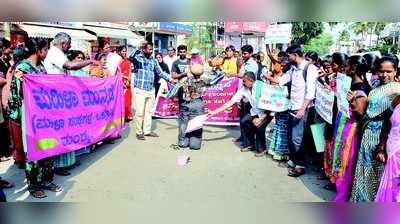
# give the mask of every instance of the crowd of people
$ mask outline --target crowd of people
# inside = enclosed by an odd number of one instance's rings
[[[279,167],[287,168],[289,177],[298,177],[306,173],[306,166],[316,166],[321,173],[318,178],[330,181],[324,188],[337,192],[334,201],[400,201],[398,181],[400,160],[399,130],[400,126],[400,81],[397,73],[399,61],[395,55],[378,56],[373,54],[360,54],[349,56],[343,53],[335,53],[321,57],[315,52],[304,52],[299,45],[291,45],[285,51],[271,52],[267,45],[267,53],[260,52],[255,54],[252,45],[243,45],[239,51],[229,45],[222,54],[206,61],[209,67],[222,72],[225,79],[238,78],[242,81],[236,93],[228,102],[215,110],[207,111],[201,96],[205,90],[220,80],[206,80],[202,78],[205,61],[198,49],[192,49],[189,55],[187,46],[169,47],[167,55],[157,53],[153,56],[153,43],[143,41],[137,50],[128,55],[126,46],[120,46],[113,50],[108,42],[100,42],[94,60],[89,59],[82,51],[71,50],[71,37],[65,33],[58,33],[50,43],[46,39],[30,38],[14,47],[5,39],[0,40],[0,77],[1,97],[0,124],[0,159],[5,160],[12,155],[15,165],[25,170],[29,193],[36,198],[46,198],[46,191],[59,192],[63,188],[54,182],[54,175],[70,175],[70,169],[78,165],[77,156],[93,151],[98,145],[112,143],[121,136],[115,135],[77,151],[27,163],[22,131],[24,127],[22,115],[24,110],[23,101],[22,83],[24,74],[66,74],[71,76],[101,78],[119,75],[123,82],[125,123],[134,122],[137,141],[160,137],[152,128],[153,106],[163,80],[177,88],[173,95],[177,95],[179,104],[177,149],[189,148],[198,151],[202,145],[202,128],[187,134],[188,121],[200,115],[215,116],[236,104],[239,108],[240,136],[232,141],[240,146],[242,152],[255,151],[255,156],[259,158],[267,156],[278,162]],[[351,110],[348,116],[334,104],[332,122],[325,121],[314,109],[317,82],[326,89],[335,93],[335,101],[341,89],[336,88],[336,77],[343,74],[351,78],[350,92],[345,93]],[[286,86],[288,90],[289,106],[287,111],[275,112],[258,108],[255,97],[255,86],[256,80],[277,86]],[[316,153],[310,129],[311,124],[325,123],[324,141],[324,153]],[[0,189],[15,187],[11,182],[0,179]],[[1,190],[0,200],[5,201],[5,197]],[[266,132],[268,126],[272,126],[271,133]]]
[[[398,69],[399,61],[396,55],[385,55],[381,57],[374,54],[360,54],[349,56],[343,53],[335,53],[320,58],[317,52],[304,52],[299,45],[291,45],[284,51],[279,52],[276,57],[266,48],[271,64],[269,69],[263,69],[259,54],[251,58],[251,46],[245,45],[242,49],[242,65],[238,74],[243,80],[243,85],[229,102],[216,110],[208,112],[210,116],[220,113],[236,103],[241,105],[240,127],[241,136],[233,141],[240,143],[243,152],[256,150],[255,157],[261,157],[267,154],[279,162],[278,166],[287,168],[289,177],[299,177],[306,172],[306,166],[311,164],[323,171],[318,178],[329,180],[329,184],[324,187],[337,192],[334,201],[368,202],[372,201],[383,202],[398,201],[400,197],[398,181],[399,176],[398,143],[400,139],[397,132],[400,88]],[[290,104],[287,111],[276,113],[256,108],[254,83],[257,79],[272,85],[287,86]],[[315,111],[314,104],[317,82],[335,94],[335,103],[339,94],[346,94],[350,109],[349,115],[339,110],[338,104],[334,103],[332,122],[327,122]],[[317,153],[313,143],[310,126],[317,123],[326,123],[324,135],[325,140],[324,153]],[[344,74],[351,78],[351,86],[349,92],[341,93],[342,89],[336,88],[336,77]],[[273,130],[266,142],[265,129],[274,116],[275,120]]]

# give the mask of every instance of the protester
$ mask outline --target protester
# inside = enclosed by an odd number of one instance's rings
[[[127,58],[127,50],[125,46],[121,45],[117,49],[118,54],[120,55],[122,59],[120,65],[120,69],[124,86],[124,94],[125,118],[125,122],[129,122],[133,120],[132,107],[132,98],[131,81],[132,77],[131,72],[132,74],[132,68],[131,63]]]
[[[106,63],[105,67],[109,72],[109,76],[113,76],[120,72],[119,67],[122,60],[122,57],[116,53],[111,51],[110,45],[108,41],[101,40],[100,39],[99,44],[100,53],[104,54],[106,57]]]
[[[305,58],[309,63],[313,64],[318,67],[319,67],[320,58],[319,57],[318,53],[314,51],[310,51],[305,54]]]
[[[190,66],[190,61],[187,57],[187,48],[185,45],[181,45],[177,47],[179,58],[172,64],[172,68],[171,72],[172,78],[180,80],[182,78],[186,76],[187,76],[188,72],[189,64]]]
[[[333,174],[332,168],[334,139],[333,138],[333,134],[334,128],[336,124],[336,118],[338,110],[337,106],[337,98],[335,93],[334,105],[332,111],[332,120],[331,124],[327,123],[324,134],[325,140],[324,149],[323,164],[326,177],[329,181],[329,183],[323,187],[328,190],[336,190],[335,180],[335,176]],[[347,65],[348,56],[345,54],[336,52],[332,54],[332,62],[330,67],[332,71],[331,75],[327,72],[324,79],[319,79],[324,86],[328,89],[336,93],[336,78],[337,74],[345,72]],[[326,179],[321,176],[320,179]]]
[[[289,153],[287,135],[288,137],[288,124],[289,114],[287,110],[282,112],[275,112],[275,124],[273,128],[272,134],[270,137],[270,143],[268,147],[268,154],[271,155],[273,160],[278,161],[287,161]],[[285,73],[289,71],[291,67],[288,57],[283,57],[280,62],[282,69],[280,73],[272,73],[272,77],[277,78],[281,77]],[[273,85],[276,85],[276,83],[269,83]]]
[[[241,49],[243,63],[242,61],[241,66],[239,72],[238,77],[242,77],[245,73],[249,72],[253,72],[253,74],[257,74],[258,72],[258,65],[256,61],[252,58],[253,51],[253,47],[250,45],[244,45]],[[251,108],[252,107],[250,103],[248,98],[244,97],[239,104],[239,112],[240,124],[244,123],[244,122],[249,119],[245,119],[249,116]],[[247,143],[244,140],[243,136],[246,131],[244,127],[240,126],[240,135],[238,138],[234,139],[233,140],[234,143],[240,143],[241,147],[249,147]]]
[[[164,79],[168,81],[173,81],[168,73],[163,72],[157,62],[152,56],[153,50],[153,44],[149,42],[143,42],[141,45],[141,49],[136,51],[130,58],[130,60],[134,65],[134,88],[135,96],[134,100],[136,112],[135,111],[136,129],[136,136],[138,140],[145,140],[145,136],[150,137],[159,137],[159,135],[152,131],[152,117],[154,102],[155,101],[154,84],[155,76],[157,75]]]
[[[347,94],[347,99],[350,106],[349,118],[346,113],[340,112],[337,115],[335,124],[333,153],[332,168],[336,186],[336,196],[334,201],[339,202],[345,202],[349,200],[351,192],[357,153],[359,132],[361,128],[360,125],[367,106],[367,95],[369,91],[369,85],[365,77],[368,67],[366,60],[361,56],[351,56],[348,63],[348,67],[346,74],[352,78],[352,81],[350,90]]]
[[[11,65],[10,60],[11,62],[11,55],[12,51],[11,48],[11,44],[6,38],[1,38],[0,41],[0,99],[2,98],[3,88],[9,88],[5,86],[7,83],[6,76]],[[3,113],[3,106],[1,101],[0,103],[0,162],[3,161],[8,160],[7,157],[9,157],[10,152],[9,151],[9,147],[10,143],[8,127],[5,115],[5,110]]]
[[[190,74],[192,75],[184,78],[181,80],[182,86],[178,92],[179,105],[178,128],[179,133],[178,136],[178,148],[189,148],[193,150],[198,150],[201,148],[202,142],[203,129],[201,128],[188,133],[186,133],[188,124],[189,121],[197,116],[204,114],[204,109],[205,105],[202,98],[203,94],[207,87],[211,86],[211,80],[207,80],[200,78],[204,71],[203,65],[195,64],[190,67]]]
[[[99,78],[105,78],[109,76],[110,76],[110,72],[107,68],[106,66],[107,62],[107,55],[103,53],[98,53],[97,55],[96,53],[95,59],[97,62],[97,64],[92,65],[89,71],[90,76],[96,77]]]
[[[81,62],[85,60],[85,56],[83,52],[78,50],[71,50],[67,52],[67,57],[70,61],[77,62]],[[70,72],[71,76],[84,77],[90,77],[89,73],[85,70],[82,68],[83,69],[75,70],[71,70]],[[75,151],[75,156],[79,156],[83,154],[87,154],[91,152],[91,146],[86,146],[88,147],[83,147],[82,149]]]
[[[238,58],[234,56],[235,49],[233,45],[231,45],[225,48],[225,53],[226,51],[225,57],[222,58],[210,59],[208,61],[209,66],[214,67],[220,67],[223,71],[225,74],[227,78],[234,77],[238,76],[240,65],[239,60]]]
[[[157,53],[156,56],[157,61],[159,65],[163,72],[170,74],[170,71],[168,65],[162,60],[164,60],[161,53]],[[155,93],[157,97],[157,95],[161,84],[160,83],[160,77],[158,76],[156,76],[154,81],[155,83]]]
[[[382,142],[381,132],[388,129],[387,127],[390,123],[391,109],[390,109],[393,99],[398,95],[400,95],[400,84],[395,80],[398,64],[397,58],[385,56],[378,60],[378,74],[380,83],[379,86],[371,91],[368,96],[368,105],[365,118],[364,119],[363,130],[358,153],[357,162],[351,197],[350,202],[371,202],[375,200],[376,195],[382,175],[386,160],[384,146],[386,145]]]
[[[212,116],[224,111],[235,104],[239,103],[245,97],[249,103],[250,101],[251,107],[250,114],[247,114],[241,119],[240,124],[244,131],[242,134],[243,136],[243,147],[240,151],[244,152],[256,150],[255,157],[260,157],[265,156],[266,152],[266,141],[265,130],[268,124],[273,118],[268,112],[260,109],[256,107],[255,100],[255,86],[254,84],[256,80],[255,74],[252,72],[246,72],[243,76],[243,85],[233,97],[226,103],[220,107],[214,110],[209,112],[209,115]]]
[[[378,55],[370,53],[371,54],[366,54],[363,56],[366,60],[368,65],[369,70],[367,74],[368,81],[371,86],[375,86],[379,84],[379,77],[378,79],[376,64],[379,57]]]
[[[174,49],[171,45],[169,48],[168,46],[167,56],[164,57],[163,60],[167,65],[168,66],[168,70],[171,71],[172,71],[172,67],[173,63],[179,58],[177,58],[175,48]]]
[[[26,44],[29,56],[27,59],[20,62],[15,69],[14,75],[12,80],[10,92],[8,114],[13,123],[23,127],[25,126],[24,120],[22,116],[24,108],[23,107],[23,96],[19,93],[22,86],[22,78],[24,74],[47,74],[42,62],[48,54],[48,44],[46,40],[42,39],[30,39]],[[47,190],[55,192],[61,192],[61,187],[53,183],[54,169],[54,161],[52,156],[38,161],[32,161],[26,164],[25,170],[28,186],[28,190],[33,197],[38,198],[42,198],[46,197],[44,190]],[[26,154],[27,152],[27,148],[23,147]]]
[[[44,60],[44,67],[48,74],[70,74],[70,70],[78,70],[82,68],[92,64],[93,62],[89,60],[81,61],[69,61],[66,55],[71,46],[71,37],[66,33],[61,32],[56,34],[53,41],[53,45],[51,46],[45,59]],[[55,157],[55,174],[65,176],[71,174],[68,172],[67,168],[70,168],[76,163],[75,152],[72,152],[60,155]]]
[[[85,56],[84,53],[78,50],[71,50],[67,53],[67,57],[70,61],[77,62],[81,62],[85,60]],[[70,73],[72,76],[85,77],[90,77],[88,72],[86,71],[82,68],[82,69],[75,70],[71,70]]]
[[[383,141],[380,142],[386,146],[378,146],[381,148],[385,148],[386,153],[385,158],[386,163],[385,167],[375,200],[375,202],[400,202],[400,187],[399,183],[400,171],[399,172],[400,165],[399,161],[400,144],[400,106],[400,96],[397,96],[393,102],[393,106],[394,110],[390,120],[392,124],[388,128],[390,131],[389,135],[387,138],[387,142]]]
[[[292,177],[297,177],[303,175],[305,172],[306,161],[305,160],[305,153],[303,144],[304,140],[303,136],[305,132],[309,109],[313,104],[312,102],[315,96],[315,85],[318,74],[318,70],[314,65],[310,64],[304,59],[302,48],[298,45],[292,45],[285,50],[290,60],[294,65],[290,71],[282,76],[279,80],[275,79],[271,76],[267,76],[267,79],[273,82],[279,82],[280,85],[288,85],[290,90],[289,117],[288,128],[289,132],[288,134],[290,159],[287,165],[288,167],[288,175]]]
[[[11,58],[12,51],[11,46],[11,42],[4,38],[1,38],[0,41],[0,73],[2,73],[4,77],[6,75],[8,70],[11,66],[11,62],[10,64],[12,57]]]
[[[262,76],[261,75],[266,73],[268,71],[268,67],[262,64],[264,59],[263,60],[262,52],[258,52],[260,53],[255,54],[254,58],[257,63],[258,67],[258,71],[256,75],[256,80],[261,80]]]

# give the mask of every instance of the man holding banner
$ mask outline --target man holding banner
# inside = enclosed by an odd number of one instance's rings
[[[53,42],[53,46],[51,46],[46,57],[44,61],[44,66],[47,74],[68,74],[70,70],[78,70],[94,63],[90,60],[82,61],[69,61],[66,54],[71,47],[71,38],[68,33],[60,32],[55,35]],[[66,176],[71,174],[67,169],[76,163],[75,152],[72,152],[61,155],[55,157],[55,172],[57,175]]]

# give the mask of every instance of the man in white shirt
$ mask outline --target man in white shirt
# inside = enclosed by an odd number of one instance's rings
[[[265,77],[270,81],[284,85],[289,85],[290,92],[289,119],[288,127],[289,131],[288,139],[289,144],[290,160],[288,163],[288,175],[292,177],[298,177],[305,173],[305,153],[302,147],[303,139],[306,128],[306,125],[308,117],[309,108],[313,106],[313,101],[315,97],[316,87],[316,82],[318,75],[318,70],[314,65],[310,64],[304,59],[302,50],[299,45],[291,45],[286,51],[292,64],[294,64],[290,70],[279,78],[279,80],[268,75]]]
[[[71,37],[66,33],[60,32],[54,37],[53,44],[50,48],[44,61],[44,65],[45,69],[48,74],[68,74],[68,70],[78,70],[93,63],[89,60],[85,61],[69,61],[65,53],[70,49],[71,45]],[[76,163],[75,152],[71,152],[65,154],[59,155],[54,157],[54,168],[55,174],[63,176],[71,175],[70,174],[67,169]]]
[[[167,57],[166,55],[163,59],[164,63],[166,63],[169,69],[169,71],[172,71],[172,66],[174,62],[178,59],[176,55],[175,50],[171,45],[169,48],[168,46],[168,52]]]
[[[252,72],[255,74],[259,73],[258,72],[258,67],[257,63],[252,57],[254,49],[251,45],[245,45],[241,47],[241,48],[243,63],[240,68],[238,76],[240,79],[247,72]],[[246,98],[242,98],[244,99],[238,104],[239,110],[239,117],[241,121],[245,116],[249,114],[251,106]],[[246,145],[245,140],[243,137],[245,132],[244,127],[243,128],[241,124],[240,127],[240,137],[236,139],[232,140],[236,143],[240,142],[242,146]]]
[[[240,121],[240,125],[245,131],[242,133],[243,137],[243,148],[240,150],[243,152],[251,151],[255,148],[256,152],[255,157],[263,157],[266,153],[266,143],[265,130],[267,126],[273,117],[269,115],[269,112],[256,107],[255,94],[255,84],[256,75],[251,71],[243,74],[243,85],[229,101],[219,108],[215,110],[208,113],[211,116],[215,115],[222,112],[236,104],[240,103],[241,99],[247,99],[251,106],[250,113],[245,115]]]
[[[89,60],[83,61],[69,61],[66,55],[71,46],[71,37],[66,33],[60,32],[54,37],[53,44],[50,48],[46,57],[43,64],[44,64],[45,69],[48,74],[67,74],[69,70],[78,70],[93,63]]]

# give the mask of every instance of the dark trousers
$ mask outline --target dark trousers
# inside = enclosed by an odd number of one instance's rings
[[[54,172],[54,162],[53,158],[49,157],[51,158],[47,158],[40,160],[36,162],[30,162],[26,164],[26,169],[25,171],[28,184],[28,189],[31,190],[40,189],[42,186],[53,182]]]
[[[6,202],[6,197],[4,192],[0,187],[0,202]]]
[[[307,109],[302,119],[295,118],[294,116],[290,115],[289,118],[288,127],[289,157],[290,161],[294,164],[289,164],[290,166],[294,165],[296,166],[305,167],[306,164],[305,159],[305,153],[303,145],[304,136],[306,129],[307,125],[308,113],[308,109]],[[296,111],[292,111],[291,109],[290,113],[295,114],[298,112]]]
[[[270,123],[273,118],[273,117],[268,115],[266,119],[257,127],[253,124],[253,121],[254,117],[252,117],[249,112],[248,114],[244,115],[240,122],[242,132],[243,140],[243,147],[254,146],[255,146],[256,150],[258,153],[262,152],[266,150],[266,137],[265,133],[267,125]]]
[[[244,118],[244,116],[250,113],[251,108],[251,104],[248,102],[243,102],[243,99],[240,103],[239,111],[239,115],[240,121]],[[240,139],[242,142],[241,146],[246,147],[249,145],[245,146],[246,145],[243,141],[243,136],[245,132],[245,130],[243,130],[243,128],[241,124],[242,123],[241,121],[240,124]]]

